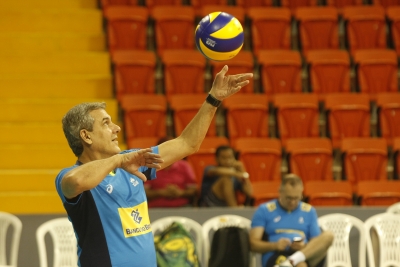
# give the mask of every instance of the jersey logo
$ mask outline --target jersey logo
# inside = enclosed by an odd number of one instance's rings
[[[275,217],[273,221],[276,223],[280,221],[281,220],[281,216],[277,216],[279,217]]]
[[[309,212],[310,211],[312,206],[309,204],[305,203],[301,203],[301,210],[307,212]]]
[[[303,217],[299,217],[299,222],[298,220],[299,224],[303,224],[304,222],[304,218]]]
[[[274,202],[270,202],[266,204],[267,208],[270,212],[274,211],[276,208],[276,203]]]
[[[130,178],[130,183],[131,181],[132,185],[136,187],[139,183],[136,179],[132,178]]]
[[[112,193],[113,189],[113,188],[112,184],[108,184],[106,187],[106,191],[110,194]]]
[[[143,202],[136,206],[132,207],[122,208],[118,208],[118,212],[120,216],[122,227],[123,233],[126,238],[142,235],[151,232],[151,227],[148,213],[148,209],[147,202]]]

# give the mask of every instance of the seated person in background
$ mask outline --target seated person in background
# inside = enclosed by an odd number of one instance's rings
[[[292,174],[288,174],[283,177],[279,192],[279,198],[262,204],[258,208],[255,213],[252,220],[252,228],[250,232],[250,244],[252,252],[262,253],[262,266],[265,267],[283,266],[288,267],[294,266],[299,267],[310,267],[323,266],[325,256],[333,241],[333,234],[329,232],[325,232],[321,233],[318,223],[316,210],[310,205],[301,201],[302,198],[303,186],[302,180],[296,175]]]
[[[185,160],[178,160],[167,167],[157,172],[157,179],[153,180],[149,180],[144,183],[145,190],[148,201],[148,207],[175,207],[192,206],[196,202],[197,190],[196,178],[193,170],[190,164]],[[166,137],[159,140],[157,144],[158,145],[164,142],[172,139],[172,137]]]
[[[217,207],[228,206],[232,207],[239,206],[236,197],[236,191],[242,191],[249,199],[252,195],[252,186],[249,177],[242,162],[236,160],[233,148],[223,145],[225,146],[219,146],[216,150],[216,158],[217,166],[207,166],[204,171],[204,176],[202,181],[201,198],[200,206],[211,207]]]

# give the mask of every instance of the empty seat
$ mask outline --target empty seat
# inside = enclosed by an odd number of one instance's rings
[[[107,21],[107,28],[108,44],[110,52],[113,52],[117,50],[124,50],[139,49],[143,50],[147,48],[147,29],[149,13],[147,8],[138,6],[134,7],[130,6],[109,6],[104,9],[104,15]]]
[[[160,6],[180,6],[182,4],[182,0],[145,0],[144,2],[148,8],[154,8]]]
[[[165,50],[161,58],[164,68],[165,95],[168,97],[174,94],[201,93],[204,93],[204,75],[206,64],[206,59],[202,54],[195,50],[173,50]]]
[[[253,206],[257,206],[265,202],[267,202],[273,199],[277,199],[279,196],[279,188],[281,184],[281,180],[275,180],[271,181],[260,181],[254,184],[253,185],[253,194],[252,196],[254,200],[253,205]]]
[[[309,6],[317,6],[317,0],[280,0],[281,6],[289,8],[292,12],[293,15],[296,12],[297,8]]]
[[[196,175],[198,188],[201,188],[204,172],[204,168],[209,165],[216,165],[216,157],[215,153],[217,148],[222,145],[229,145],[229,140],[225,137],[205,137],[199,149],[196,153],[189,155],[187,158],[188,161],[192,166]]]
[[[303,181],[328,180],[332,180],[333,178],[332,172],[333,154],[333,150],[331,142],[328,138],[301,138],[297,139],[288,139],[286,146],[286,151],[289,157],[289,172],[299,175]]]
[[[340,147],[343,157],[343,167],[345,179],[352,183],[354,191],[358,182],[365,180],[372,181],[382,181],[387,180],[387,162],[388,164],[387,145],[385,139],[381,138],[344,138]]]
[[[289,9],[286,8],[259,7],[255,8],[250,8],[246,14],[251,22],[251,34],[252,46],[254,54],[257,56],[260,50],[283,49],[290,49],[291,45],[291,14]]]
[[[134,6],[138,5],[139,0],[101,0],[101,4],[102,8],[104,8],[108,6]]]
[[[338,13],[336,8],[332,7],[303,7],[297,9],[295,15],[299,25],[300,42],[303,53],[306,53],[311,50],[330,49],[339,49],[338,21]]]
[[[166,49],[194,49],[195,15],[193,7],[187,6],[157,6],[152,9],[151,15],[155,22],[155,27],[154,25],[156,47],[158,54],[162,55],[162,52]]]
[[[227,111],[226,115],[227,129],[231,143],[233,144],[237,138],[244,137],[268,137],[268,100],[266,96],[261,94],[240,94],[238,95],[234,95],[224,100],[222,104]]]
[[[391,40],[396,51],[398,56],[400,56],[400,6],[391,6],[386,9],[386,14],[390,24],[390,32]]]
[[[322,100],[326,94],[329,93],[346,92],[350,92],[350,58],[347,51],[339,50],[319,50],[317,51],[309,51],[306,56],[306,60],[308,65],[310,81],[312,92],[317,94]]]
[[[354,6],[363,5],[363,0],[326,0],[327,7],[328,6],[332,6],[337,8],[339,14],[342,14],[343,8],[347,6]]]
[[[156,57],[154,52],[142,50],[132,50],[130,51],[115,51],[112,56],[112,60],[114,65],[114,73],[116,92],[117,98],[120,102],[123,95],[136,94],[155,94],[155,79]]]
[[[319,118],[318,99],[316,94],[310,94],[294,93],[292,94],[280,94],[274,95],[273,102],[276,109],[277,125],[278,133],[284,147],[288,139],[293,138],[319,137],[319,127],[318,122]]]
[[[171,108],[173,112],[173,116],[175,135],[177,136],[181,134],[184,129],[189,123],[197,113],[200,108],[203,104],[207,95],[208,94],[202,93],[204,94],[185,94],[171,95],[169,103]],[[216,136],[216,117],[214,116],[211,123],[206,136]]]
[[[347,137],[366,137],[370,136],[370,104],[369,97],[364,94],[339,93],[337,94],[330,94],[326,96],[325,105],[325,109],[327,110],[328,126],[328,133],[332,140],[333,147],[337,149],[340,145],[340,140]]]
[[[249,175],[249,178],[253,185],[253,187],[257,187],[257,183],[261,181],[272,180],[280,180],[281,176],[281,161],[282,151],[279,139],[271,138],[240,138],[235,141],[234,147],[239,153],[239,158],[244,164]]]
[[[164,95],[151,95],[127,95],[122,97],[121,106],[124,112],[124,116],[125,136],[127,141],[134,138],[143,137],[164,137],[166,134],[166,115],[167,103]]]
[[[281,50],[261,50],[257,57],[261,68],[260,73],[264,93],[268,94],[268,95],[280,93],[287,93],[300,92],[302,91],[301,82],[301,57],[299,51]]]
[[[248,8],[255,7],[272,6],[273,4],[273,0],[236,0],[235,2],[237,6],[240,6],[247,9]]]
[[[397,75],[398,69],[398,64],[396,52],[394,50],[378,49],[373,50],[359,50],[354,53],[354,61],[357,67],[357,73],[358,87],[362,93],[369,93],[374,99],[376,93],[383,92],[398,92],[398,79]]]
[[[357,184],[357,194],[360,199],[359,199],[361,206],[389,206],[400,201],[400,181],[378,180],[380,181],[359,181]]]
[[[380,6],[349,6],[343,8],[343,18],[346,24],[346,36],[349,49],[352,54],[357,50],[362,49],[379,49],[377,48],[386,49],[386,25],[384,8]]]
[[[233,16],[238,19],[238,20],[242,25],[244,28],[245,24],[245,11],[242,7],[238,6],[226,5],[221,4],[217,5],[213,4],[214,5],[206,5],[202,2],[202,8],[196,10],[197,13],[198,11],[198,15],[202,18],[206,16],[211,13],[220,11],[221,12],[225,12],[232,15]],[[215,2],[217,1],[213,1],[211,2]]]
[[[382,6],[386,9],[389,7],[396,6],[400,5],[400,1],[398,0],[372,0],[372,4]]]
[[[314,206],[353,206],[353,201],[352,184],[347,181],[337,181],[331,180],[329,181],[307,181],[305,184],[304,191],[305,195],[308,199],[308,203]]]
[[[380,135],[386,139],[389,146],[393,145],[394,138],[400,137],[400,93],[381,93],[377,95],[378,118],[379,124],[379,129]]]
[[[228,64],[229,68],[227,75],[231,74],[246,73],[254,73],[254,61],[252,52],[248,51],[244,51],[242,50],[234,57],[230,59]],[[212,68],[213,77],[215,77],[218,72],[227,64],[223,61],[209,61]],[[238,93],[254,93],[254,84],[253,79],[248,80],[250,83],[241,89]]]

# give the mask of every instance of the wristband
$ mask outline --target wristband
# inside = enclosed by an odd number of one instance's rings
[[[206,99],[206,102],[210,104],[215,107],[219,107],[221,105],[222,101],[219,100],[214,97],[210,94],[209,93]]]

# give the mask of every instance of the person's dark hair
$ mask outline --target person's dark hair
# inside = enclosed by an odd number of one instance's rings
[[[160,144],[173,139],[173,137],[171,136],[166,136],[164,137],[163,137],[158,140],[156,145],[160,145]]]
[[[235,154],[235,152],[232,147],[231,147],[228,145],[223,145],[219,146],[216,148],[215,155],[217,158],[220,155],[221,151],[228,150],[232,150]]]
[[[298,175],[290,173],[288,174],[286,174],[282,179],[280,189],[284,189],[282,188],[284,187],[289,184],[289,185],[293,187],[295,186],[299,186],[303,187],[303,183],[301,179]]]
[[[92,103],[82,103],[75,106],[68,111],[62,120],[62,125],[64,133],[70,147],[75,155],[75,156],[79,157],[83,152],[83,146],[82,141],[80,137],[80,132],[83,128],[91,132],[93,129],[94,118],[90,116],[90,112],[94,110],[101,109],[105,109],[107,105],[103,102],[94,102]]]

